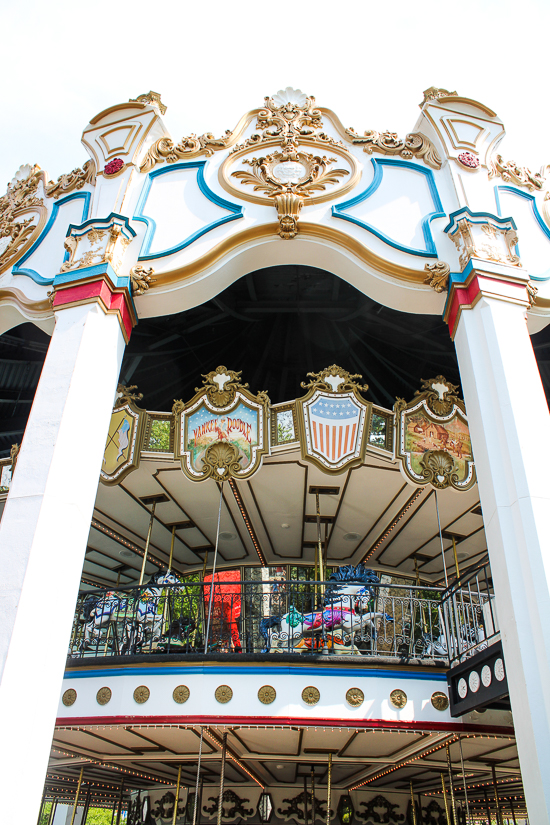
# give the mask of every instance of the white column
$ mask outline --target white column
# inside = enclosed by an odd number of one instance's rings
[[[66,308],[56,312],[56,323],[29,418],[0,529],[0,721],[5,757],[0,775],[0,799],[19,799],[18,825],[36,825],[66,659],[68,645],[105,442],[125,345],[117,313],[106,313],[97,302]]]
[[[472,441],[495,593],[519,755],[530,822],[545,825],[550,824],[550,416],[526,324],[524,306],[484,295],[472,309],[464,308],[460,317],[455,340]]]

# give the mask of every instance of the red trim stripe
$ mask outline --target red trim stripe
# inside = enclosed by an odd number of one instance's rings
[[[355,440],[357,425],[355,422],[353,425],[351,438],[350,449],[351,450],[355,444]]]
[[[319,428],[320,446],[320,452],[322,453],[324,452],[323,435],[323,428],[322,424],[319,424]]]
[[[345,430],[344,451],[344,453],[347,453],[348,451],[349,427],[349,424],[347,424]]]
[[[313,434],[314,448],[318,450],[317,441],[317,426],[315,421],[312,422],[313,426]]]

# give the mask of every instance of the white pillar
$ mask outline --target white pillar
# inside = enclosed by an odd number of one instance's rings
[[[36,825],[68,648],[68,644],[107,433],[125,343],[117,312],[106,312],[103,305],[96,301],[60,309],[56,314],[56,323],[27,425],[0,528],[0,728],[6,757],[0,772],[0,799],[20,800],[17,818],[19,825]]]
[[[530,821],[541,825],[550,824],[550,416],[525,320],[526,294],[523,288],[523,303],[512,296],[510,283],[503,285],[500,297],[490,297],[499,291],[496,281],[490,281],[490,290],[484,291],[482,278],[477,303],[467,296],[459,318],[455,340],[479,484],[479,489],[492,572],[520,762]]]

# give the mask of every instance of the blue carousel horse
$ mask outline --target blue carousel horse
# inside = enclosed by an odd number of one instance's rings
[[[153,575],[147,584],[145,590],[141,591],[134,604],[130,609],[131,617],[126,620],[123,630],[123,641],[121,655],[139,653],[145,641],[152,642],[159,639],[162,631],[163,614],[158,612],[159,600],[166,585],[176,584],[180,581],[169,569],[166,573],[159,572]]]
[[[303,615],[292,606],[287,614],[265,617],[260,623],[260,632],[265,641],[264,653],[273,649],[280,650],[288,645],[294,648],[294,643],[299,641],[305,633],[310,633],[321,630],[331,632],[337,628],[341,628],[353,636],[359,629],[368,629],[373,639],[376,634],[377,619],[383,618],[387,621],[394,621],[387,614],[374,611],[372,605],[380,580],[374,572],[361,563],[356,566],[350,565],[339,567],[330,577],[324,596],[323,610]]]

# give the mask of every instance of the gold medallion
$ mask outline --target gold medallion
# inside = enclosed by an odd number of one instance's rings
[[[224,685],[219,685],[215,692],[215,696],[216,700],[220,703],[225,703],[229,702],[232,698],[234,694],[230,686]]]
[[[264,685],[259,689],[258,693],[258,697],[260,701],[264,704],[269,704],[273,703],[276,697],[276,691],[272,686],[268,685]]]
[[[179,685],[174,689],[173,694],[173,698],[176,703],[181,704],[185,703],[188,699],[190,695],[190,691],[188,687],[184,685]]]
[[[68,689],[63,693],[62,700],[63,704],[68,707],[73,705],[76,700],[77,696],[76,690],[72,689]]]
[[[404,708],[407,703],[407,695],[403,690],[399,689],[394,689],[390,694],[390,700],[394,707],[400,709]]]
[[[358,688],[350,688],[346,694],[346,699],[349,704],[353,707],[358,707],[363,703],[364,699],[364,694],[362,690]]]
[[[133,697],[137,704],[141,704],[145,703],[150,697],[150,691],[148,687],[143,685],[139,686],[134,690]]]
[[[96,699],[99,705],[103,705],[107,704],[110,700],[112,696],[112,690],[108,687],[103,687],[98,690],[96,695]]]
[[[302,698],[305,703],[309,705],[314,705],[318,703],[320,699],[320,692],[316,687],[312,686],[307,686],[302,692]]]
[[[440,691],[437,691],[432,694],[431,699],[431,703],[434,708],[440,711],[445,711],[449,706],[449,701],[448,697],[445,693]]]

